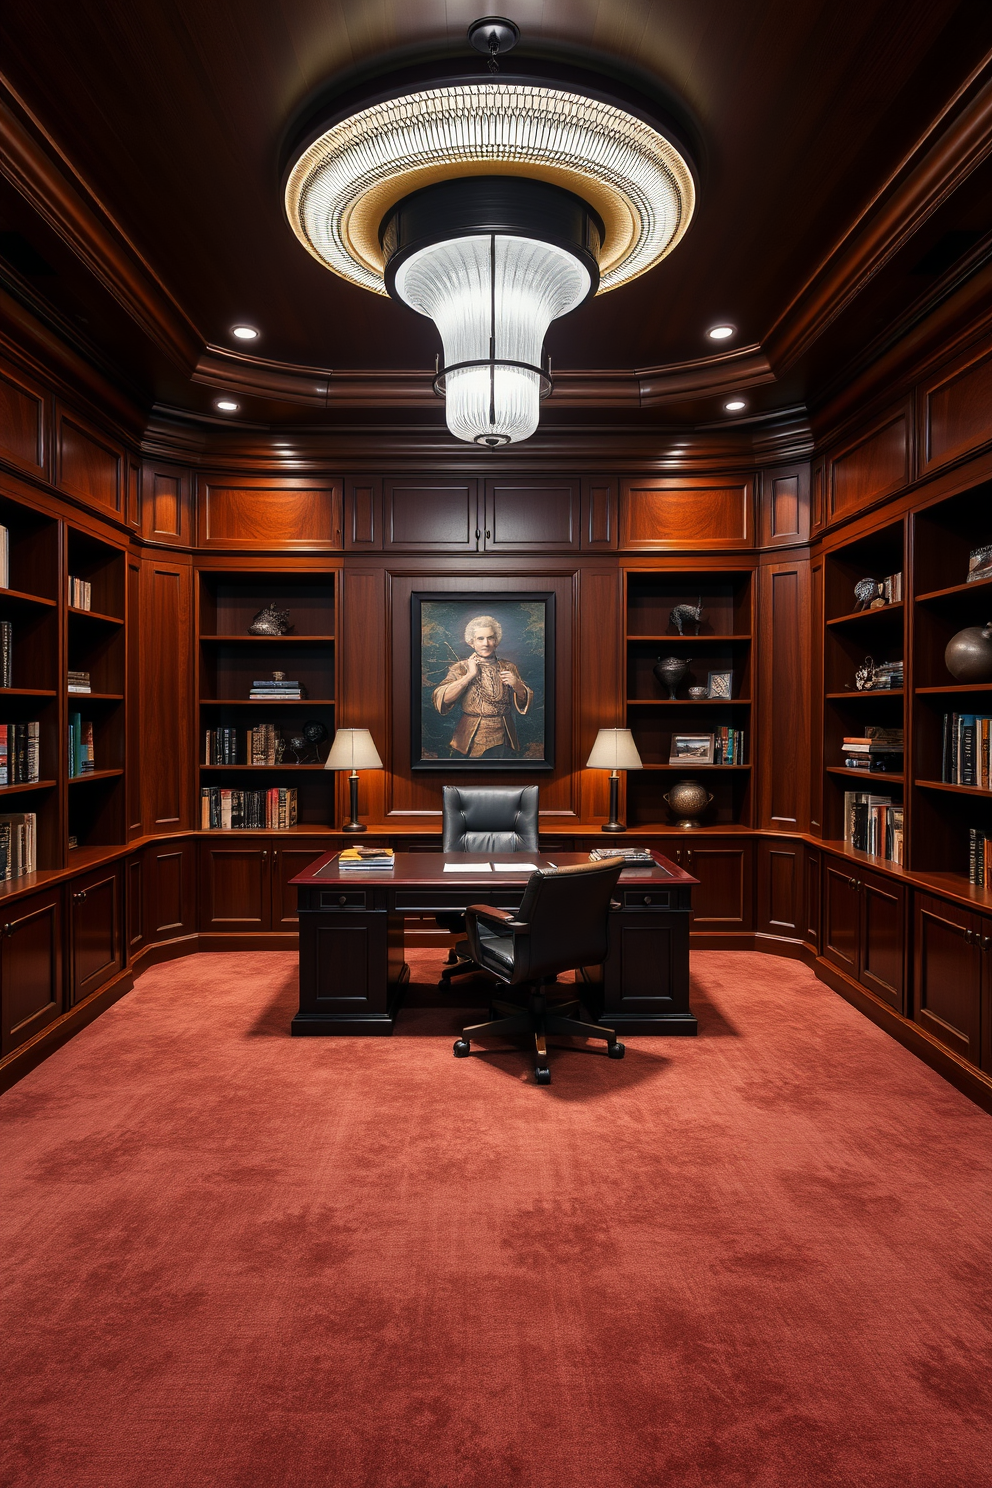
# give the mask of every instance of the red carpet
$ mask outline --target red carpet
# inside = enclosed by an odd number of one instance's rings
[[[623,1063],[583,1050],[552,1057],[553,1085],[537,1088],[521,1053],[451,1057],[457,1013],[412,1006],[393,1040],[290,1040],[295,958],[273,954],[195,956],[150,970],[132,993],[3,1098],[3,1488],[632,1488],[853,1488],[985,1488],[991,1481],[992,1121],[794,963],[750,954],[702,953],[694,957],[699,1040],[630,1039]],[[430,974],[441,953],[418,951],[410,959]]]

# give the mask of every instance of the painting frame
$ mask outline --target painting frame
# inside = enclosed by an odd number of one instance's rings
[[[733,668],[713,670],[708,672],[707,687],[707,695],[709,699],[717,699],[725,701],[731,701],[733,696]]]
[[[691,768],[707,766],[715,764],[715,735],[711,732],[693,731],[674,732],[671,737],[669,764]],[[686,746],[686,752],[680,752],[680,745]]]
[[[415,772],[456,772],[460,774],[545,773],[555,770],[556,593],[552,590],[465,591],[423,590],[411,593],[411,769]],[[446,679],[445,667],[471,658],[472,650],[464,640],[464,629],[471,618],[492,616],[502,629],[509,655],[495,658],[514,670],[527,692],[533,693],[523,712],[517,700],[507,703],[504,714],[510,724],[499,750],[473,757],[470,749],[478,747],[478,735],[469,741],[470,728],[456,703],[442,713],[433,699]],[[433,639],[442,620],[446,621],[442,652]],[[468,753],[454,745],[457,736],[461,747],[468,741]]]

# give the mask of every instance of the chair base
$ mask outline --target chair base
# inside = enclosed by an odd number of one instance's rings
[[[535,1052],[535,1078],[537,1084],[550,1084],[551,1076],[548,1061],[547,1036],[552,1035],[600,1038],[606,1040],[608,1057],[618,1059],[624,1057],[625,1047],[618,1039],[614,1030],[565,1015],[579,1008],[578,1001],[548,1005],[544,990],[531,990],[528,1008],[495,1000],[491,1010],[503,1014],[484,1023],[463,1028],[461,1037],[452,1045],[455,1057],[466,1057],[470,1052],[472,1038],[523,1035],[533,1037]]]

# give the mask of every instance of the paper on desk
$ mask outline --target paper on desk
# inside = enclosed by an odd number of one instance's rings
[[[522,862],[505,863],[493,862],[492,867],[493,871],[507,873],[527,871],[537,871],[538,865],[534,863]]]
[[[443,870],[445,872],[460,873],[477,873],[490,871],[490,865],[487,861],[482,863],[465,864],[457,863],[445,863]]]

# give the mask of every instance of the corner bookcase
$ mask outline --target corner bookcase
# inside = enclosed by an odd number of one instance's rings
[[[638,568],[625,573],[625,679],[626,717],[643,762],[644,770],[627,772],[627,823],[634,828],[675,822],[663,797],[677,779],[697,778],[715,797],[702,818],[704,831],[753,826],[752,652],[755,578],[751,569],[699,570]],[[729,765],[694,765],[669,763],[673,735],[693,732],[716,733],[724,726],[744,731],[744,763]],[[673,655],[687,660],[690,668],[673,701],[652,672],[656,660]],[[690,686],[706,685],[709,671],[733,670],[731,699],[690,699],[687,694]],[[680,636],[670,614],[676,605],[702,603],[699,633]]]
[[[91,584],[91,605],[88,610],[67,605],[67,671],[81,670],[91,673],[90,694],[67,694],[67,714],[78,712],[83,720],[93,724],[94,769],[74,776],[67,772],[69,842],[80,848],[117,844],[124,841],[126,716],[125,707],[126,651],[125,599],[126,561],[123,551],[69,525],[66,531],[67,571],[65,589],[67,597],[69,574]]]
[[[335,638],[337,631],[337,589],[334,573],[311,571],[224,570],[199,571],[197,597],[198,786],[196,808],[199,813],[200,789],[205,786],[238,789],[296,788],[298,805],[297,830],[326,830],[334,827],[335,777],[323,769],[335,727]],[[251,765],[246,748],[248,729],[271,723],[286,741],[310,720],[322,722],[328,735],[317,748],[319,762],[299,764],[288,758],[274,765]],[[301,701],[250,700],[252,682],[270,677],[277,670],[302,683],[308,696]],[[206,731],[229,727],[237,732],[239,764],[206,764]],[[283,637],[252,636],[247,629],[257,613],[270,603],[289,611],[290,632]]]

